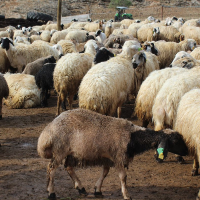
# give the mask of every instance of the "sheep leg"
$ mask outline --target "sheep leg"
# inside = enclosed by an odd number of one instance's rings
[[[117,109],[117,114],[119,119],[121,116],[121,107],[120,105]]]
[[[61,92],[59,92],[57,102],[57,115],[56,113],[57,117],[60,113],[60,109],[61,103],[62,101],[62,110],[66,110],[65,102],[66,96],[67,95],[65,95]]]
[[[72,105],[74,94],[70,94],[67,99],[68,101],[68,103],[70,107],[70,109],[72,109]]]
[[[49,193],[49,197],[47,198],[52,199],[56,199],[56,197],[54,187],[54,180],[55,172],[59,165],[53,158],[48,165],[47,170],[47,176],[48,180],[47,185],[47,190]]]
[[[198,159],[196,154],[195,154],[193,166],[192,172],[192,176],[194,176],[198,175],[199,164]]]
[[[2,99],[0,97],[0,121],[2,118]]]
[[[126,186],[126,182],[127,176],[124,168],[121,168],[119,171],[119,176],[121,183],[121,188],[124,199],[130,200],[131,199],[128,194],[128,192]]]
[[[66,167],[66,169],[69,175],[73,181],[76,189],[78,190],[80,195],[83,196],[87,196],[88,194],[85,189],[86,188],[82,187],[81,181],[80,181],[75,172],[73,168],[74,167]]]
[[[103,166],[103,169],[100,177],[96,183],[95,186],[94,190],[95,188],[95,194],[94,192],[95,197],[100,197],[101,196],[102,197],[101,187],[102,187],[103,182],[105,178],[109,172],[110,167],[106,166]]]
[[[46,97],[47,93],[46,95],[46,90],[44,89],[43,88],[40,95],[41,107],[46,107],[47,105],[47,101]],[[48,90],[47,91],[48,93]]]

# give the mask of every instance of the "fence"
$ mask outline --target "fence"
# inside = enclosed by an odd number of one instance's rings
[[[189,19],[196,18],[200,18],[200,7],[184,7],[166,6],[156,6],[152,7],[148,7],[136,8],[131,8],[127,9],[127,13],[131,13],[133,15],[133,19],[139,19],[143,20],[147,18],[148,16],[152,16],[158,19],[162,20],[166,18],[166,17],[170,17],[175,16],[179,18],[180,17],[182,17],[187,20]],[[109,9],[111,10],[105,9],[103,10],[105,11],[101,13],[93,12],[93,10],[91,10],[91,17],[93,20],[98,19],[104,19],[108,20],[109,19],[113,19],[115,15],[116,11],[115,9]]]

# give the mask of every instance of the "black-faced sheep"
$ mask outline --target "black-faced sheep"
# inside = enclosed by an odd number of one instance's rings
[[[2,74],[0,72],[0,121],[2,118],[2,102],[3,98],[7,98],[9,94],[9,89],[6,81]]]
[[[0,44],[1,42],[1,47],[6,50],[6,53],[10,62],[11,66],[18,69],[18,72],[22,72],[24,68],[27,64],[36,60],[39,58],[44,57],[51,55],[57,60],[59,59],[59,52],[49,45],[44,42],[29,45],[17,46],[15,47],[10,39],[6,38],[2,38]]]
[[[53,72],[56,65],[56,63],[45,63],[42,68],[39,70],[35,76],[36,84],[41,90],[40,101],[41,99],[41,107],[46,107],[48,105],[47,101],[49,94],[49,90],[53,89],[54,84],[53,83]]]
[[[44,64],[49,63],[56,63],[56,61],[54,57],[52,56],[48,56],[46,57],[40,58],[32,62],[27,64],[23,72],[21,73],[24,74],[36,75],[37,72],[42,68]]]
[[[99,64],[97,63],[103,62],[109,60],[110,57],[114,57],[114,54],[104,47],[101,47],[97,52],[94,59],[94,64]]]
[[[56,198],[54,187],[54,181],[55,171],[65,159],[65,163],[64,165],[71,178],[74,182],[75,188],[83,195],[88,195],[85,189],[82,185],[74,170],[74,167],[103,166],[103,173],[95,185],[95,196],[102,196],[101,187],[104,180],[109,171],[110,167],[114,166],[118,171],[121,184],[121,188],[124,199],[131,200],[126,187],[126,181],[127,177],[125,169],[133,159],[135,155],[140,154],[150,149],[157,148],[159,144],[165,140],[168,144],[168,148],[175,153],[182,155],[187,155],[188,151],[187,147],[181,135],[177,132],[169,134],[164,133],[163,131],[157,132],[137,126],[126,120],[103,115],[84,109],[76,109],[64,112],[59,116],[54,119],[51,123],[47,125],[39,136],[37,148],[38,153],[42,158],[51,159],[47,169],[48,179],[47,189],[49,193],[49,198]]]

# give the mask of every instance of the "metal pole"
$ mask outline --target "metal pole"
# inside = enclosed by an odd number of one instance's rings
[[[60,27],[61,23],[61,12],[62,0],[58,0],[58,4],[57,13],[57,28],[59,32],[61,29],[61,25]]]

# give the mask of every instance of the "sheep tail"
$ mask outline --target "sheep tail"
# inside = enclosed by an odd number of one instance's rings
[[[43,158],[49,159],[53,157],[52,147],[53,147],[52,139],[49,135],[49,133],[47,136],[48,130],[46,130],[46,127],[41,134],[38,140],[37,151],[40,157]]]

